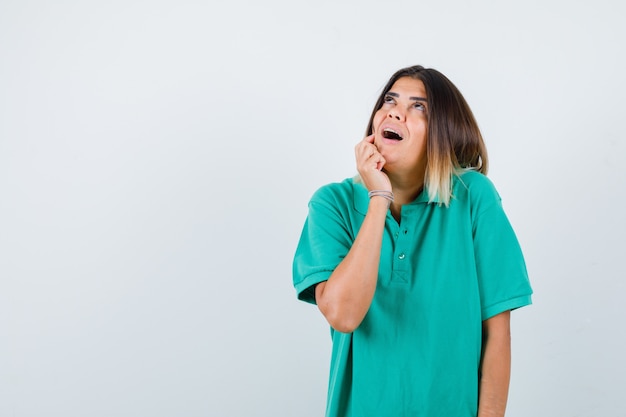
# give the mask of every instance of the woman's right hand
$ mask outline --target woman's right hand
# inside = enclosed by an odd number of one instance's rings
[[[373,134],[366,137],[356,145],[355,150],[357,169],[365,186],[369,191],[376,190],[392,191],[391,183],[388,177],[382,170],[386,161],[374,143],[374,136]]]
[[[328,280],[317,285],[315,291],[317,305],[331,326],[339,332],[350,333],[359,327],[370,307],[376,290],[382,245],[382,238],[390,203],[385,199],[379,197],[370,200],[367,212],[354,241],[348,253],[334,270]],[[364,184],[369,191],[376,190],[391,191],[391,183],[386,173],[381,171],[386,161],[374,144],[374,135],[365,138],[355,146],[357,168]]]

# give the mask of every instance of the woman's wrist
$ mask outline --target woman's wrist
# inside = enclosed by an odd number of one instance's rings
[[[392,191],[384,190],[372,190],[368,192],[368,196],[371,200],[374,197],[382,197],[388,200],[390,203],[394,201],[394,196]]]
[[[374,205],[377,206],[384,207],[385,211],[389,208],[394,198],[392,191],[380,190],[373,190],[368,192],[368,194],[370,201],[370,206]]]

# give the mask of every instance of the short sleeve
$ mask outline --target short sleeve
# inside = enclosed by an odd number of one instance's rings
[[[309,203],[309,210],[294,257],[293,266],[293,283],[299,299],[307,302],[315,303],[315,285],[328,279],[334,270],[348,253],[354,239],[350,228],[349,215],[350,205],[343,193],[337,193],[331,186],[326,186],[316,192]]]
[[[500,198],[492,184],[487,182],[487,187],[479,192],[472,198],[475,211],[474,215],[473,230],[474,247],[481,302],[481,312],[483,321],[505,311],[519,308],[532,303],[531,297],[532,292],[522,251],[513,229],[502,207]]]

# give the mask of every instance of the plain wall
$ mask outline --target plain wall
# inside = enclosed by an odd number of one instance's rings
[[[389,76],[401,67],[418,63],[441,70],[460,88],[475,113],[491,155],[491,175],[524,250],[534,292],[534,304],[513,313],[513,369],[508,416],[625,416],[623,395],[626,385],[625,224],[625,29],[619,1],[435,2],[403,1],[99,1],[0,1],[0,417],[52,416],[322,416],[324,411],[330,353],[329,329],[316,307],[296,301],[291,279],[291,263],[311,194],[321,185],[354,175],[353,147],[362,137],[372,104]]]

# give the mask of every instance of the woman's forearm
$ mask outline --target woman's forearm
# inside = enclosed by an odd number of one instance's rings
[[[350,250],[326,282],[319,283],[316,289],[316,300],[319,308],[331,326],[338,331],[348,333],[353,331],[358,327],[368,311],[376,289],[383,233],[388,207],[388,201],[381,197],[372,197],[364,221]]]
[[[511,355],[510,322],[510,312],[506,311],[483,322],[483,351],[481,367],[481,376],[479,394],[479,404],[478,417],[504,417],[506,408],[510,377]]]

